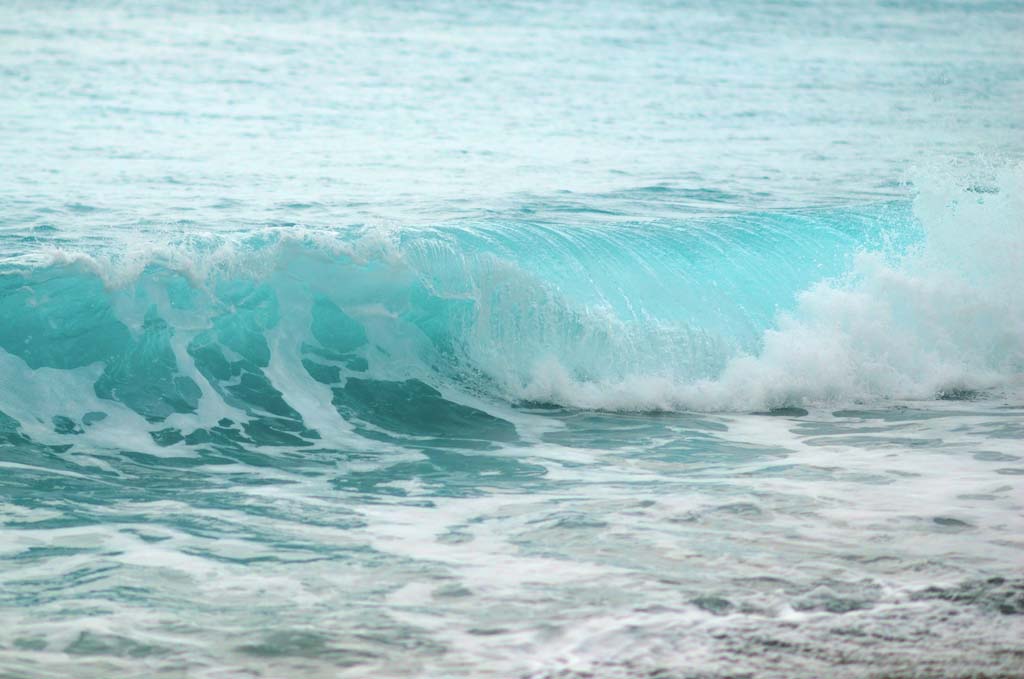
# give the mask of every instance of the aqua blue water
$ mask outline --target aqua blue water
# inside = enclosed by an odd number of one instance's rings
[[[634,2],[614,3],[68,2],[0,2],[0,678],[425,678],[1024,677],[1024,4],[1017,2]]]

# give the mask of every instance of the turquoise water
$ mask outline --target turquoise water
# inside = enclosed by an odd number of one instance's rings
[[[1024,677],[1024,133],[1024,5],[1015,2],[925,3],[500,3],[181,3],[4,3],[0,15],[0,678],[480,677],[536,679],[726,677]]]

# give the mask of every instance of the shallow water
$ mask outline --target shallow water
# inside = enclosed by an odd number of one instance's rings
[[[1020,672],[1024,582],[1019,575],[1023,408],[987,401],[865,410],[815,410],[804,416],[730,415],[628,415],[559,410],[510,413],[523,438],[500,446],[433,439],[381,451],[362,446],[254,452],[194,446],[193,457],[65,450],[7,436],[4,517],[4,666],[8,676],[681,676],[755,675],[860,676],[879,671],[917,676],[1014,676]]]
[[[163,3],[15,3],[0,7],[0,368],[0,677],[602,677],[1024,677],[1024,211],[1024,8],[1018,3],[774,3],[618,5],[511,3],[478,8],[433,3],[203,5]]]

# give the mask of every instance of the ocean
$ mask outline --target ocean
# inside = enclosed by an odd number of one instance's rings
[[[1015,0],[822,2],[792,0],[568,2],[114,0],[0,2],[0,679],[484,678],[505,679],[945,678],[1024,678],[1024,3]]]

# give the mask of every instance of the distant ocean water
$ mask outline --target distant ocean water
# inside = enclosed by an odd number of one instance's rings
[[[730,677],[1024,677],[1024,4],[1017,2],[652,3],[16,2],[0,4],[0,678],[481,677],[536,679]]]

